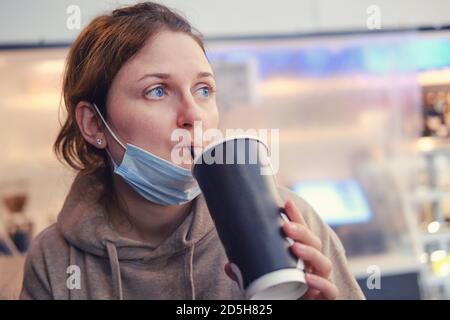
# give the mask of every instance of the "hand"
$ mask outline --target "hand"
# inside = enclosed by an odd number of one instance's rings
[[[291,247],[292,252],[299,258],[303,260],[305,264],[305,278],[309,288],[305,295],[300,299],[309,300],[333,300],[337,298],[338,293],[338,289],[329,279],[332,269],[332,263],[321,251],[321,240],[311,232],[298,209],[292,201],[288,200],[285,205],[285,211],[290,221],[285,223],[282,228],[286,236],[296,241]],[[232,271],[229,262],[223,267],[227,275],[236,282],[237,278]]]
[[[291,247],[292,252],[299,258],[303,260],[305,264],[305,276],[309,289],[301,299],[308,300],[333,300],[337,298],[338,294],[338,289],[329,279],[332,269],[332,264],[330,259],[321,252],[322,246],[320,238],[313,234],[308,227],[299,210],[295,205],[292,200],[288,200],[285,205],[285,210],[290,222],[286,222],[283,226],[283,230],[286,236],[296,241]]]

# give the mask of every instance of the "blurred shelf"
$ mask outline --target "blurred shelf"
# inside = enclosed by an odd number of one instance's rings
[[[431,273],[426,273],[422,275],[422,281],[423,281],[428,285],[434,286],[443,285],[450,287],[450,277],[448,276],[438,276],[434,275]]]
[[[439,201],[443,199],[449,199],[450,201],[450,189],[449,191],[437,190],[430,189],[428,190],[423,190],[415,192],[411,197],[413,202],[415,203],[434,202]]]
[[[450,138],[427,137],[423,137],[416,140],[415,145],[415,149],[420,153],[425,156],[433,156],[442,154],[446,154],[450,155]]]
[[[420,272],[422,267],[420,262],[412,256],[405,256],[397,254],[382,254],[378,255],[373,255],[358,257],[351,257],[347,260],[351,271],[356,278],[362,278],[370,276],[371,272],[368,268],[372,266],[378,267],[382,276],[394,275],[399,274],[415,272]]]
[[[439,229],[439,231],[431,233],[429,232],[425,232],[421,233],[421,237],[422,241],[426,242],[430,242],[437,241],[437,242],[444,241],[448,242],[450,247],[450,229],[448,226],[444,226]]]

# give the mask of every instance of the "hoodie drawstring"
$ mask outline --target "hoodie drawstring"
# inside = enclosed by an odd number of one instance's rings
[[[189,249],[188,254],[187,252],[186,257],[185,261],[186,261],[189,279],[189,283],[191,291],[191,298],[192,300],[196,300],[195,288],[193,274],[193,262],[194,256],[195,244],[192,244]],[[189,258],[188,256],[189,253]]]
[[[122,282],[121,277],[120,268],[117,251],[115,244],[112,242],[107,240],[106,245],[112,276],[113,285],[113,289],[116,293],[116,298],[120,300],[123,300]]]

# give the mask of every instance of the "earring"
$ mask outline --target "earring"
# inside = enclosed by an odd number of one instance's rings
[[[102,145],[103,142],[102,139],[98,138],[97,137],[96,142],[98,145]]]

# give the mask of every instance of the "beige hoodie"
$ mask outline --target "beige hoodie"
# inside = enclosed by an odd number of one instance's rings
[[[208,210],[203,195],[199,195],[195,200],[192,212],[170,237],[157,247],[153,247],[146,243],[133,240],[118,235],[109,224],[105,211],[97,202],[100,185],[94,178],[77,175],[58,217],[58,221],[43,231],[34,239],[26,259],[21,299],[206,299],[244,299],[237,284],[224,273],[224,265],[228,261]],[[331,279],[338,286],[340,299],[360,299],[364,297],[355,280],[348,270],[343,247],[334,232],[322,222],[309,205],[293,193],[283,187],[278,189],[283,200],[293,199],[312,231],[322,239],[324,252],[332,261],[334,266]]]

